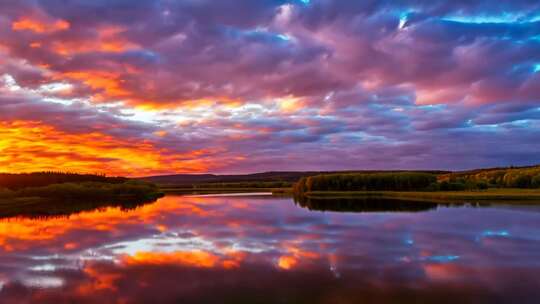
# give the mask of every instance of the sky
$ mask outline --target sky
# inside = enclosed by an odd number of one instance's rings
[[[408,169],[463,169],[492,166],[528,165],[540,162],[540,3],[536,0],[491,1],[439,0],[428,1],[250,0],[5,0],[0,2],[0,172],[24,172],[50,170],[136,176],[176,173],[240,173],[289,170]]]

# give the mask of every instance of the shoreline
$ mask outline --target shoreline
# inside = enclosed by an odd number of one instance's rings
[[[411,200],[439,203],[502,203],[525,204],[536,204],[540,205],[540,190],[520,189],[489,189],[487,190],[461,191],[429,192],[425,191],[404,192],[400,191],[317,191],[304,193],[304,196],[309,199],[330,199],[347,198],[352,199],[357,198],[361,199],[370,198],[385,198]]]

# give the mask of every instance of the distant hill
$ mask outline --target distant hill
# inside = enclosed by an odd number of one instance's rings
[[[164,184],[187,185],[203,183],[223,183],[238,182],[281,181],[294,182],[301,178],[301,177],[319,174],[321,172],[263,172],[265,173],[260,173],[240,175],[226,175],[204,174],[181,174],[157,176],[153,176],[141,178],[143,180],[159,184]]]
[[[273,182],[277,181],[290,182],[295,182],[304,177],[330,173],[339,173],[360,172],[367,173],[384,172],[382,171],[366,170],[364,171],[282,171],[257,173],[251,174],[229,175],[201,174],[182,174],[155,176],[144,177],[139,179],[158,184],[181,185],[188,185],[205,183],[223,183],[246,182]],[[422,172],[438,174],[444,174],[451,173],[448,171],[420,171]],[[406,170],[398,171],[383,171],[386,172],[402,172]]]

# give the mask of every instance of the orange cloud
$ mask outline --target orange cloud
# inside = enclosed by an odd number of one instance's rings
[[[127,50],[135,48],[135,45],[128,42],[122,41],[82,41],[84,42],[75,41],[71,42],[67,41],[59,41],[53,43],[53,51],[61,55],[72,55],[77,53],[96,52],[105,52],[116,53],[123,52]]]
[[[118,27],[102,27],[97,30],[97,37],[68,41],[55,41],[52,45],[53,51],[61,55],[71,55],[79,53],[94,52],[103,52],[118,53],[139,48],[138,45],[129,41],[120,35],[125,29]]]
[[[89,295],[98,291],[102,291],[107,290],[115,292],[117,289],[115,282],[120,279],[121,279],[122,275],[115,273],[106,273],[97,269],[93,268],[92,265],[86,265],[83,270],[86,275],[92,279],[85,283],[84,283],[77,288],[77,293],[83,295]]]
[[[141,98],[137,96],[138,92],[130,92],[130,97],[123,99],[126,103],[138,109],[149,110],[180,109],[188,111],[210,109],[214,108],[218,105],[230,109],[242,107],[243,101],[225,96],[209,96],[205,98],[197,99],[185,99],[163,100],[158,101],[147,98]],[[110,95],[109,97],[114,97],[114,95]],[[154,89],[150,89],[151,92]]]
[[[80,81],[91,88],[95,90],[102,90],[106,96],[115,97],[120,97],[129,95],[129,91],[122,88],[121,84],[123,81],[119,75],[112,73],[108,72],[96,71],[75,71],[66,73],[56,78],[60,79],[64,79],[64,77],[74,80]],[[103,100],[105,96],[98,95],[93,96],[99,101]]]
[[[457,265],[449,264],[444,264],[430,263],[423,266],[426,275],[430,280],[437,281],[446,281],[456,279],[464,276],[464,270]]]
[[[26,17],[24,17],[12,23],[12,30],[17,31],[31,31],[37,33],[48,33],[58,31],[66,30],[70,28],[70,23],[64,20],[59,20],[50,23],[44,22]]]
[[[298,259],[292,256],[283,256],[279,258],[278,263],[279,268],[281,268],[287,270],[291,269],[298,264]]]
[[[289,97],[282,98],[278,98],[276,101],[281,111],[285,113],[293,113],[298,111],[304,107],[304,105],[302,101],[298,98],[296,98],[291,96],[287,96]]]
[[[43,45],[42,44],[38,42],[34,42],[30,44],[30,47],[33,48],[39,48]]]
[[[177,153],[156,147],[154,143],[144,140],[138,142],[117,138],[98,132],[79,133],[73,134],[61,131],[53,127],[39,122],[17,121],[13,122],[0,122],[0,166],[4,172],[20,172],[58,170],[82,172],[102,172],[112,175],[141,175],[161,173],[164,168],[169,171],[188,172],[194,172],[207,171],[212,164],[203,157],[214,153],[208,150],[195,150],[184,153]]]
[[[278,259],[277,264],[278,267],[285,270],[289,270],[294,268],[302,261],[311,260],[319,258],[321,256],[315,252],[306,251],[297,246],[299,244],[284,244],[284,248],[288,253],[287,255],[283,255]]]
[[[210,268],[214,267],[219,261],[219,257],[208,252],[202,251],[193,251],[191,252],[176,252],[170,253],[148,252],[139,252],[132,256],[126,256],[123,261],[128,265],[141,264],[156,264],[160,265],[165,264],[184,265],[197,267]]]
[[[138,253],[133,256],[125,256],[120,262],[119,266],[127,268],[131,266],[145,265],[162,266],[175,266],[186,266],[200,268],[220,268],[229,269],[239,267],[240,260],[246,256],[242,253],[235,253],[223,257],[204,251],[193,251],[191,252],[178,252],[166,253],[144,252]],[[76,293],[83,296],[95,295],[96,292],[102,292],[107,291],[114,292],[118,292],[118,281],[122,279],[126,275],[120,272],[113,271],[109,268],[101,267],[95,263],[89,263],[84,266],[83,272],[88,276],[87,280],[77,287]],[[148,286],[149,282],[144,279],[138,281],[139,286],[144,287]]]
[[[212,268],[219,267],[228,269],[238,267],[245,256],[245,254],[240,252],[229,252],[224,256],[220,256],[210,252],[198,250],[193,251],[180,251],[167,253],[161,252],[138,252],[134,255],[130,256],[128,255],[123,258],[122,262],[126,265],[178,265],[205,268]]]

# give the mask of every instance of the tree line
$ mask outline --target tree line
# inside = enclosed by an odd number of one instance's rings
[[[427,190],[433,184],[437,182],[437,177],[435,174],[416,172],[396,172],[392,173],[373,173],[369,174],[361,173],[337,174],[326,174],[301,178],[294,186],[294,193],[299,194],[314,191],[418,191]]]
[[[447,191],[480,190],[491,188],[540,188],[540,166],[535,167],[483,169],[445,174],[438,174],[412,171],[406,172],[355,173],[325,174],[301,178],[293,187],[293,192],[297,195],[315,191]]]
[[[125,183],[129,178],[121,177],[108,177],[104,175],[94,174],[82,174],[58,172],[37,172],[35,173],[12,174],[0,173],[0,188],[7,188],[13,190],[17,190],[30,187],[43,187],[54,184],[69,183],[94,182],[114,184]]]
[[[467,188],[476,185],[480,188],[540,188],[540,166],[535,167],[517,168],[500,168],[488,170],[479,170],[446,174],[439,177],[440,182],[449,184],[454,183],[463,184]]]
[[[0,188],[0,202],[7,199],[28,198],[36,198],[48,200],[69,201],[76,204],[79,202],[94,201],[148,201],[153,200],[162,196],[162,194],[157,186],[148,182],[130,180],[124,183],[110,183],[92,182],[70,183],[61,183],[38,187],[27,187],[16,190],[12,190],[5,188]]]

